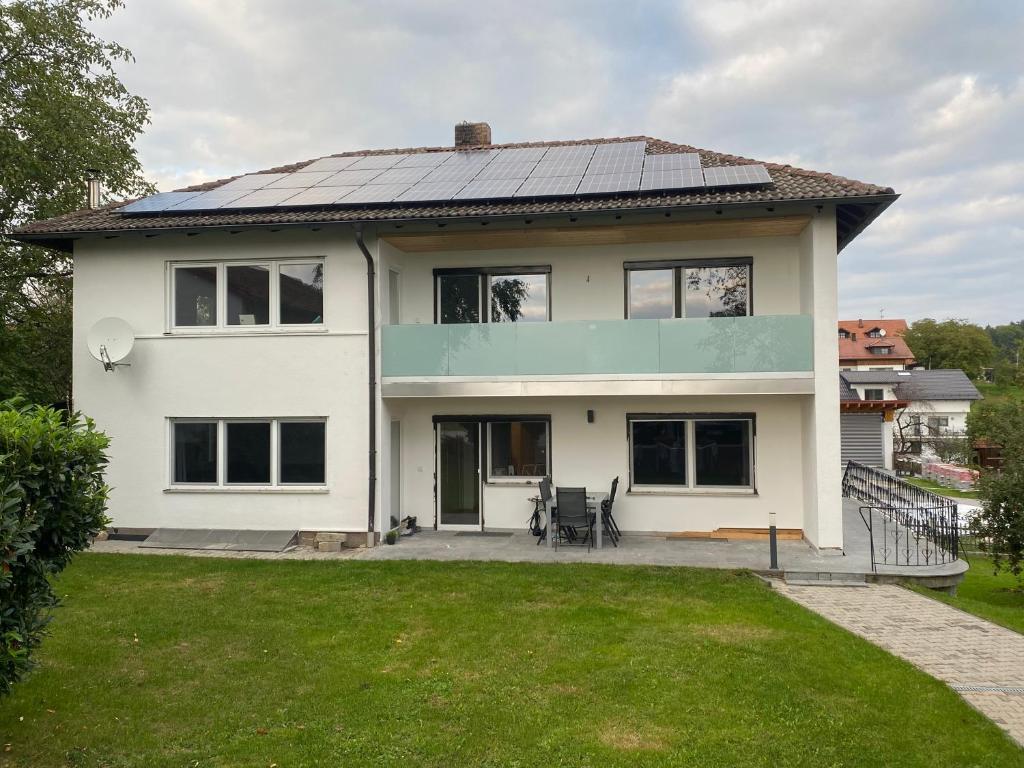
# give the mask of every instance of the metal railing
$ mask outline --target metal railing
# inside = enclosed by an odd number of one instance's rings
[[[955,501],[910,484],[893,475],[850,460],[845,470],[842,486],[844,495],[867,503],[858,510],[869,532],[872,570],[876,572],[878,564],[901,566],[931,566],[952,562],[960,558],[961,526]]]

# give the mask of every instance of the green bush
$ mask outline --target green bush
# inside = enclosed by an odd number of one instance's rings
[[[65,568],[74,554],[86,548],[92,539],[107,523],[105,512],[108,489],[103,480],[108,438],[95,430],[91,420],[38,406],[28,406],[16,401],[0,402],[0,696],[7,693],[32,665],[32,653],[41,642],[52,611],[59,601],[51,586],[51,578]]]

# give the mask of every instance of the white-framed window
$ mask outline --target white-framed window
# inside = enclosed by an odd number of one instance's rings
[[[871,354],[878,355],[888,355],[892,354],[893,347],[889,346],[878,346],[876,347],[871,347],[870,350]]]
[[[171,330],[194,331],[306,328],[324,326],[324,260],[320,258],[296,258],[284,260],[252,260],[170,263],[168,267],[169,298],[168,323]]]
[[[754,418],[752,414],[645,414],[627,416],[630,465],[630,487],[639,489],[688,490],[754,490]]]
[[[195,487],[269,487],[324,486],[326,482],[326,420],[322,418],[172,418],[170,422],[170,478],[172,486]]]
[[[884,400],[884,390],[880,388],[866,388],[864,391],[864,400],[871,401],[879,401]]]
[[[625,262],[625,314],[627,319],[658,319],[747,316],[752,314],[752,258],[746,257],[729,259],[694,259],[667,261]]]
[[[487,427],[487,457],[488,479],[492,481],[519,479],[535,480],[550,475],[550,421],[537,419],[488,420]]]

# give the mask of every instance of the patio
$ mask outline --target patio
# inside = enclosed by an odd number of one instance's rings
[[[145,554],[169,554],[250,559],[499,561],[504,562],[583,562],[628,565],[678,566],[702,568],[745,569],[765,573],[770,570],[768,541],[693,539],[671,539],[664,536],[625,532],[617,548],[606,541],[601,549],[571,546],[549,548],[525,531],[490,531],[482,533],[421,531],[413,535],[401,537],[396,546],[383,545],[366,549],[345,549],[337,553],[318,552],[307,547],[293,546],[280,552],[165,549],[141,546],[135,541],[96,541],[91,549],[96,552]],[[860,502],[846,497],[843,508],[845,551],[816,550],[804,541],[782,540],[778,541],[778,557],[780,569],[790,581],[885,581],[908,580],[939,588],[951,587],[957,584],[969,565],[960,560],[940,565],[908,567],[880,565],[872,575],[868,533],[859,513]]]
[[[679,539],[625,532],[617,549],[606,540],[602,549],[568,546],[552,549],[542,544],[538,547],[536,538],[525,531],[472,533],[423,530],[414,535],[402,537],[396,545],[358,551],[355,556],[361,559],[487,560],[513,562],[586,562],[736,569],[743,568],[766,573],[770,566],[768,541],[695,539]],[[817,550],[804,541],[778,540],[778,558],[780,569],[790,577],[816,579],[825,573],[858,581],[872,574],[868,531],[859,513],[860,501],[843,498],[845,552]],[[941,565],[910,567],[877,565],[876,578],[897,577],[912,579],[944,579],[959,577],[968,567],[961,560]]]

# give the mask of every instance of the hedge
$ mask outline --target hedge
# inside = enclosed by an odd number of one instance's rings
[[[108,522],[105,513],[108,490],[102,475],[107,463],[108,438],[81,416],[16,401],[0,402],[0,697],[33,666],[33,652],[40,645],[54,608],[60,603],[50,583]]]

